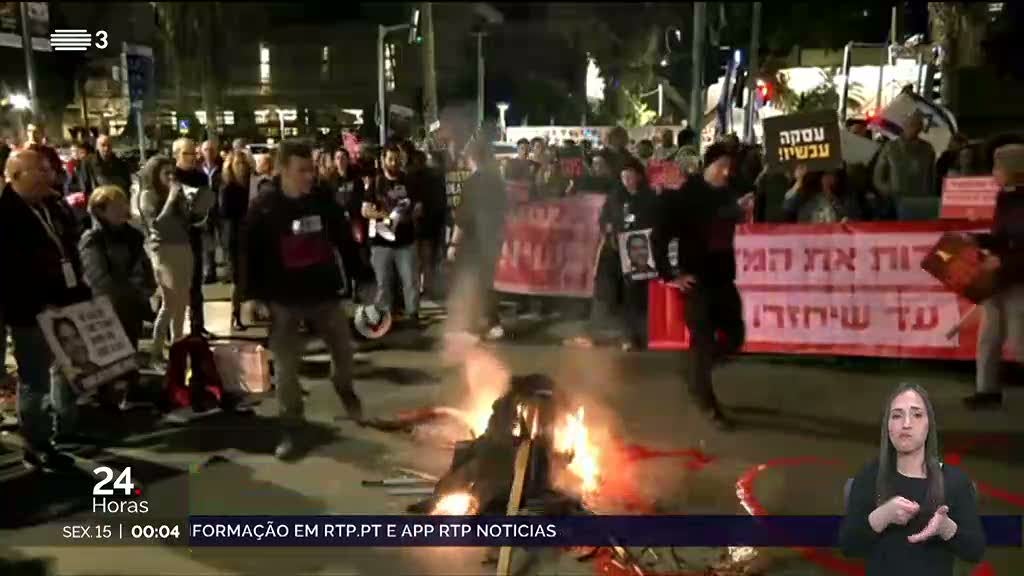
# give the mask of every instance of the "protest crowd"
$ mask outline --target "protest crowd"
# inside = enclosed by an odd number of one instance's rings
[[[462,315],[460,328],[489,341],[511,338],[506,310],[523,319],[568,313],[550,294],[507,294],[495,290],[496,269],[504,254],[504,218],[524,204],[588,196],[603,197],[598,223],[602,240],[593,273],[593,297],[572,299],[588,329],[564,342],[568,347],[613,345],[629,351],[648,347],[649,282],[664,282],[684,291],[693,357],[685,378],[691,394],[715,424],[730,427],[712,392],[711,367],[743,346],[745,329],[734,245],[735,227],[750,223],[830,224],[937,219],[943,178],[992,173],[1001,188],[991,232],[978,237],[1002,289],[985,303],[978,349],[978,392],[964,400],[972,408],[999,406],[999,354],[1005,339],[1024,349],[1024,194],[1024,145],[997,141],[978,148],[959,133],[941,157],[920,136],[923,117],[912,115],[899,136],[885,143],[869,162],[817,170],[803,163],[769,163],[764,150],[727,133],[701,151],[697,132],[665,130],[656,141],[630,142],[626,129],[611,129],[604,142],[518,140],[514,157],[497,158],[485,130],[461,143],[391,141],[376,149],[282,141],[271,154],[251,154],[242,140],[220,149],[216,141],[175,140],[168,154],[151,157],[136,171],[114,152],[110,136],[74,144],[72,158],[65,164],[34,126],[21,146],[3,145],[4,184],[0,202],[0,270],[18,270],[19,280],[0,286],[0,343],[13,342],[20,425],[29,464],[50,468],[68,465],[64,445],[94,441],[75,427],[76,385],[58,368],[37,319],[39,313],[107,295],[133,349],[151,338],[145,367],[167,375],[166,388],[185,384],[176,348],[208,350],[212,338],[204,319],[203,284],[231,283],[232,334],[270,318],[269,347],[281,409],[282,437],[276,455],[286,458],[294,449],[293,431],[303,418],[303,394],[298,382],[302,333],[323,338],[333,360],[333,385],[350,417],[362,419],[362,406],[352,379],[352,325],[363,338],[378,338],[390,330],[424,330],[423,302],[450,302],[448,316]],[[113,410],[146,400],[168,410],[175,393],[141,394],[137,370],[100,387],[95,399]],[[70,361],[76,335],[55,325],[53,329]],[[192,402],[219,391],[197,389],[193,354]],[[865,122],[851,122],[844,128],[858,137],[868,136]]]

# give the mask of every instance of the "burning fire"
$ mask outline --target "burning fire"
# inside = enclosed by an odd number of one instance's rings
[[[468,387],[467,401],[463,407],[464,419],[477,438],[485,433],[492,413],[494,401],[507,391],[511,375],[505,364],[488,350],[472,347],[466,347],[459,351],[464,364],[465,376]],[[600,451],[585,420],[585,412],[582,406],[574,412],[566,413],[556,424],[553,441],[555,451],[571,458],[566,469],[583,497],[594,496],[600,487],[601,480]],[[538,424],[536,415],[528,414],[525,406],[517,406],[517,429],[525,423],[530,430],[513,429],[513,435],[518,436],[529,434],[531,438],[536,437]],[[460,496],[454,493],[442,499]]]
[[[464,516],[470,515],[474,513],[476,508],[476,502],[474,497],[468,492],[454,492],[444,496],[438,500],[432,512],[432,515],[441,515]]]
[[[590,437],[589,431],[585,423],[585,414],[584,409],[581,405],[575,414],[570,413],[565,416],[564,423],[555,429],[554,442],[554,449],[558,452],[571,456],[567,470],[577,477],[580,482],[581,490],[584,496],[593,495],[598,490],[600,483],[599,449]]]

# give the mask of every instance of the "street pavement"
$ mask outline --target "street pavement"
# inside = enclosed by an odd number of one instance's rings
[[[619,478],[603,495],[598,512],[645,510],[661,513],[768,514],[842,514],[843,483],[879,451],[881,404],[900,381],[916,381],[927,387],[933,402],[946,461],[965,467],[978,486],[981,512],[989,514],[1024,513],[1024,468],[1018,459],[1024,445],[1024,390],[1010,387],[1003,410],[976,415],[961,408],[960,398],[971,390],[973,365],[943,363],[744,356],[716,372],[717,394],[740,425],[733,433],[720,433],[700,419],[684,391],[682,352],[622,352],[615,348],[574,349],[559,344],[580,327],[566,320],[512,325],[512,339],[486,347],[515,374],[545,372],[587,408],[587,418],[608,458],[617,460],[606,472]],[[360,481],[395,476],[399,467],[440,475],[450,465],[451,453],[429,433],[405,434],[362,428],[347,420],[329,382],[329,360],[321,344],[312,341],[305,357],[309,453],[294,464],[274,460],[276,401],[262,397],[253,414],[209,413],[184,422],[143,411],[113,417],[87,410],[84,424],[108,439],[108,447],[80,454],[78,477],[39,476],[0,464],[0,528],[0,553],[0,574],[122,575],[303,574],[313,575],[494,574],[493,551],[478,549],[289,549],[277,548],[210,549],[149,545],[68,544],[60,538],[61,526],[101,521],[90,509],[93,466],[130,467],[150,507],[149,519],[180,518],[187,513],[235,515],[402,514],[417,498],[391,495],[381,488],[363,486]],[[382,417],[425,406],[463,406],[470,395],[461,368],[447,363],[440,349],[443,316],[435,309],[424,332],[399,331],[380,341],[359,343],[354,375],[368,415]],[[777,576],[854,574],[852,564],[834,551],[678,548],[643,557],[647,574],[761,574]],[[626,574],[607,562],[581,562],[569,551],[543,550],[513,554],[514,565],[524,574]],[[1024,574],[1024,552],[990,548],[985,572],[958,565],[958,574]],[[222,287],[208,287],[208,329],[228,334],[229,314]],[[0,440],[8,464],[17,459],[18,436],[6,433]],[[261,336],[255,328],[244,336]]]

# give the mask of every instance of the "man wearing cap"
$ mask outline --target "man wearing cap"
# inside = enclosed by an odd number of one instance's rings
[[[1009,144],[995,150],[993,175],[1001,189],[997,197],[991,234],[979,235],[979,244],[989,253],[982,265],[995,272],[997,293],[983,304],[984,313],[977,346],[976,393],[964,399],[965,405],[971,409],[1000,407],[1003,401],[999,378],[1000,361],[1005,340],[1009,339],[1016,361],[1024,360],[1024,144]]]
[[[720,142],[709,147],[705,154],[703,175],[699,178],[690,178],[682,189],[666,193],[662,197],[651,239],[656,267],[662,280],[679,288],[686,295],[685,320],[690,333],[690,354],[686,378],[689,392],[701,412],[720,430],[729,430],[734,426],[723,412],[712,387],[712,369],[717,361],[738,350],[743,344],[745,337],[742,302],[735,284],[736,266],[734,251],[735,226],[753,206],[753,194],[747,194],[738,199],[731,192],[729,182],[734,163],[733,148],[726,143]],[[669,244],[674,239],[678,239],[677,266],[673,266],[669,259]]]
[[[936,156],[932,145],[919,137],[924,127],[924,119],[920,111],[914,111],[908,118],[899,138],[886,143],[879,155],[874,169],[873,180],[877,192],[895,202],[900,220],[930,220],[938,217],[938,201],[935,195]]]

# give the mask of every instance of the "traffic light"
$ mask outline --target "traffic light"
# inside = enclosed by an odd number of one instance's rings
[[[775,96],[775,88],[773,83],[758,79],[756,87],[756,92],[757,104],[760,106],[764,106],[769,103],[772,102]]]
[[[410,21],[408,41],[409,44],[422,44],[422,37],[420,27],[420,12],[419,8],[414,8]]]
[[[720,78],[729,74],[734,56],[733,50],[729,47],[717,47],[711,46],[705,59],[705,66],[703,72],[703,85],[706,87],[717,83]]]

